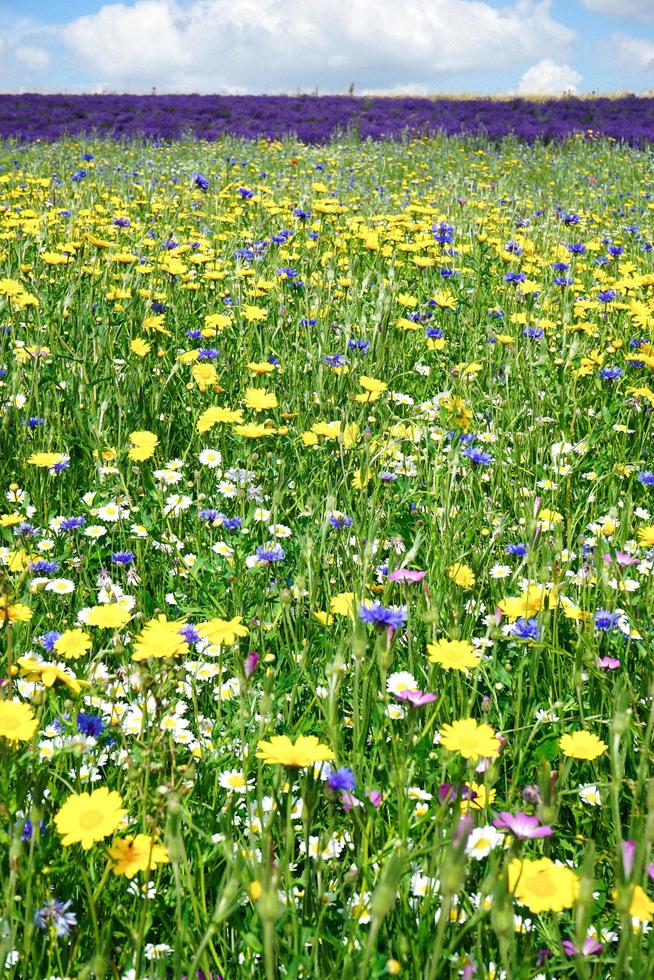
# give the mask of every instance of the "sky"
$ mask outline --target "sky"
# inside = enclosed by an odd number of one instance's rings
[[[654,0],[259,0],[125,0],[112,4],[93,0],[0,0],[0,92],[167,92],[237,94],[317,92],[321,94],[345,92],[352,84],[356,94],[532,94],[654,92]]]

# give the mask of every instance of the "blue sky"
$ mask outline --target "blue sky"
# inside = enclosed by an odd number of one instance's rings
[[[345,91],[352,82],[357,92],[532,94],[643,91],[654,91],[654,0],[124,0],[120,3],[103,3],[98,0],[11,0],[0,4],[0,89],[4,91],[115,91],[246,92]]]

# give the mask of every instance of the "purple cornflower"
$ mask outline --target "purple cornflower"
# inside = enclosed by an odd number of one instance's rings
[[[541,824],[537,817],[526,814],[520,811],[514,815],[509,812],[503,811],[493,820],[493,824],[496,828],[507,830],[515,837],[522,840],[548,837],[552,835],[554,829],[550,826]]]
[[[135,553],[131,551],[118,551],[112,553],[111,559],[113,563],[123,565],[129,565],[134,561]]]
[[[475,447],[471,446],[464,450],[462,455],[475,465],[480,465],[484,466],[489,465],[494,461],[494,457],[491,453]]]
[[[183,636],[187,643],[192,644],[199,642],[201,637],[197,629],[192,623],[185,624],[178,632],[182,636]]]
[[[600,632],[606,632],[617,627],[619,619],[619,615],[603,609],[599,609],[595,611],[594,620],[595,629]]]
[[[250,651],[245,658],[243,668],[245,677],[249,679],[256,670],[260,657],[259,653],[255,651]]]
[[[55,572],[59,569],[59,563],[55,561],[50,561],[46,559],[39,559],[29,564],[29,566],[31,571],[43,574],[49,574]]]
[[[395,630],[400,628],[405,624],[407,616],[406,609],[402,607],[397,608],[385,607],[378,601],[371,603],[362,603],[359,610],[359,617],[362,622],[372,624],[377,628],[390,628]]]
[[[353,523],[353,519],[344,514],[333,512],[335,513],[330,514],[328,519],[331,526],[338,530],[350,527]]]
[[[56,641],[60,638],[62,634],[56,630],[51,630],[39,637],[37,642],[49,653],[53,652]]]
[[[255,552],[258,562],[263,563],[272,563],[285,560],[285,551],[278,543],[266,546],[257,546]]]
[[[77,716],[77,726],[79,733],[96,738],[100,736],[104,729],[104,721],[101,716],[83,712],[79,712]]]
[[[84,527],[86,523],[86,520],[84,516],[72,516],[68,518],[64,518],[59,526],[59,530],[65,531],[78,529]]]
[[[335,791],[340,791],[351,792],[355,789],[356,783],[356,779],[353,772],[348,767],[342,767],[331,772],[326,780],[326,784],[329,789]]]
[[[541,629],[536,618],[529,618],[519,617],[509,630],[509,634],[518,639],[531,641],[535,641],[539,639],[541,634]]]
[[[64,902],[51,898],[39,909],[34,913],[34,924],[41,929],[52,928],[57,936],[62,937],[69,935],[72,927],[77,924],[76,913],[67,911],[71,904],[71,900]]]

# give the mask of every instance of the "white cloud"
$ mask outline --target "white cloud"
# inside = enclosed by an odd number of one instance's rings
[[[654,43],[627,34],[615,33],[610,39],[606,47],[613,62],[632,72],[645,72],[654,70]]]
[[[582,80],[582,76],[568,64],[559,64],[548,58],[544,58],[527,70],[520,79],[516,92],[522,95],[560,95],[568,92],[572,93],[576,92],[578,83]]]
[[[595,12],[612,16],[618,16],[624,19],[630,17],[646,20],[654,19],[654,3],[650,0],[582,0],[583,5],[588,9]]]
[[[20,45],[14,49],[14,56],[19,63],[30,70],[42,70],[48,67],[50,61],[50,57],[47,51],[40,47],[28,45]]]
[[[96,13],[78,18],[61,28],[61,38],[92,77],[120,90],[146,91],[155,84],[159,91],[225,91],[229,88],[251,92],[304,90],[343,91],[353,81],[357,90],[398,90],[411,77],[415,87],[433,88],[445,76],[464,72],[526,67],[539,57],[562,56],[575,33],[552,17],[550,0],[515,0],[499,9],[481,0],[363,0],[265,0],[193,0],[136,0],[134,4],[119,3],[106,5]]]

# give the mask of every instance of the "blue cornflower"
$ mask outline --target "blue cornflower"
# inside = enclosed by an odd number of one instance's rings
[[[439,224],[432,227],[432,231],[435,241],[441,244],[451,244],[454,239],[454,226],[442,220]]]
[[[52,653],[56,642],[62,635],[59,631],[51,630],[39,637],[37,641],[48,653]]]
[[[77,924],[76,913],[67,911],[72,903],[71,899],[65,902],[50,898],[44,906],[36,911],[34,915],[34,924],[41,929],[52,928],[57,936],[62,937],[69,935],[72,927]]]
[[[348,349],[353,351],[357,351],[363,354],[367,353],[370,347],[370,342],[363,339],[355,339],[351,338],[347,343]]]
[[[341,368],[346,366],[347,362],[343,354],[339,353],[325,355],[323,358],[324,363],[333,368]]]
[[[207,508],[199,510],[199,518],[210,521],[215,521],[222,517],[221,513],[217,509],[211,508]]]
[[[199,340],[203,337],[201,329],[192,329],[186,331],[186,336],[190,339],[195,340]]]
[[[561,262],[557,262],[550,264],[553,271],[561,273],[566,272],[569,268],[569,263]]]
[[[282,561],[285,559],[285,552],[281,545],[275,544],[267,546],[257,546],[255,552],[258,562],[265,563],[272,563]]]
[[[598,372],[598,376],[602,379],[609,380],[616,380],[622,376],[622,369],[617,366],[608,366],[603,368]]]
[[[349,528],[353,523],[353,519],[342,513],[333,512],[328,518],[330,525],[336,529]]]
[[[519,557],[523,557],[527,555],[528,549],[526,545],[522,543],[516,543],[512,544],[506,545],[504,550],[506,554],[515,556]]]
[[[179,634],[184,637],[187,643],[193,644],[200,641],[201,636],[194,624],[186,624],[179,630]]]
[[[516,283],[518,284],[526,281],[526,274],[523,272],[507,272],[503,278],[505,282]]]
[[[133,563],[135,556],[135,552],[129,551],[121,551],[113,552],[111,558],[112,562],[116,564],[127,565]]]
[[[208,190],[210,186],[209,180],[200,173],[199,172],[194,174],[193,178],[193,182],[194,186],[204,191]]]
[[[116,227],[125,228],[130,227],[131,223],[127,217],[113,217],[111,224]]]
[[[613,289],[607,289],[609,290],[600,291],[597,296],[598,300],[603,303],[610,303],[614,301],[618,295],[617,290]]]
[[[587,250],[586,245],[582,243],[567,243],[566,247],[569,253],[573,255],[580,255],[584,254]]]
[[[342,767],[332,772],[331,772],[326,781],[326,784],[330,790],[337,791],[343,791],[350,792],[354,790],[356,786],[356,779],[353,772],[348,767]]]
[[[60,530],[65,531],[78,529],[84,527],[86,523],[86,520],[84,516],[71,516],[71,517],[63,519],[60,525]]]
[[[541,340],[544,335],[544,328],[531,326],[525,328],[522,333],[523,336],[531,340]]]
[[[574,284],[574,280],[572,277],[558,276],[553,277],[553,284],[559,286],[563,287],[567,287]]]
[[[516,240],[511,240],[506,242],[504,246],[504,250],[509,253],[514,255],[519,256],[523,254],[523,248]]]
[[[541,634],[541,629],[536,618],[528,618],[520,617],[509,629],[510,635],[518,639],[525,640],[535,641],[539,639]]]
[[[380,629],[386,628],[399,629],[405,624],[407,616],[406,609],[402,607],[397,608],[385,607],[378,601],[371,603],[362,603],[359,610],[359,617],[362,622],[371,624]]]
[[[198,356],[198,360],[203,361],[209,361],[217,359],[220,355],[220,350],[213,348],[199,348],[197,352]]]
[[[80,182],[84,180],[87,176],[87,171],[82,169],[77,169],[79,170],[75,171],[71,177],[72,182]]]
[[[59,568],[59,563],[55,561],[51,561],[46,559],[39,559],[33,562],[30,562],[30,571],[46,574],[50,574],[56,572]]]
[[[606,632],[617,627],[619,619],[619,615],[604,609],[597,609],[594,615],[594,623],[596,631]]]
[[[22,420],[25,425],[31,430],[35,429],[46,424],[46,420],[43,418],[33,416],[26,419]]]
[[[250,189],[243,187],[238,188],[238,193],[242,199],[246,200],[250,199],[254,196],[254,192]]]
[[[151,311],[156,314],[161,314],[166,312],[167,308],[165,304],[159,301],[153,301],[150,307]]]
[[[221,514],[222,520],[222,526],[225,530],[230,531],[234,531],[239,530],[242,526],[242,520],[239,516],[229,517]]]
[[[463,456],[467,458],[472,464],[477,465],[485,466],[494,462],[494,457],[491,453],[480,448],[471,446],[467,448],[463,451]]]
[[[647,470],[638,473],[637,478],[639,482],[646,486],[654,486],[654,472]]]
[[[442,329],[435,327],[428,327],[426,332],[426,336],[430,339],[444,339],[444,333]]]
[[[83,712],[79,712],[77,716],[77,728],[80,733],[97,739],[103,732],[105,725],[103,718],[101,716]]]

